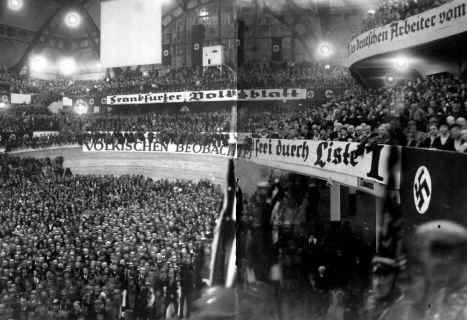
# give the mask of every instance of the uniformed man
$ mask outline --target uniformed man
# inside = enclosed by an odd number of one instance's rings
[[[372,289],[368,298],[365,310],[365,318],[368,320],[381,320],[386,319],[388,312],[393,305],[403,298],[401,292],[396,285],[397,276],[399,271],[399,265],[394,259],[381,256],[374,257],[372,262],[373,268]]]
[[[467,320],[467,229],[456,223],[444,220],[440,220],[423,224],[417,228],[409,250],[409,268],[412,279],[411,292],[414,298],[415,306],[423,316],[423,320]]]

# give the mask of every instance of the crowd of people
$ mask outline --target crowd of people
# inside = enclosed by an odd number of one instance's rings
[[[238,88],[246,89],[255,88],[280,88],[284,87],[293,88],[313,88],[314,90],[327,89],[331,89],[335,90],[350,87],[355,84],[348,69],[338,65],[332,65],[314,62],[306,62],[298,63],[288,62],[280,67],[275,67],[267,64],[256,62],[250,62],[238,69]]]
[[[347,316],[343,319],[360,319],[359,315],[364,305],[365,291],[369,288],[372,252],[375,244],[362,236],[361,231],[351,225],[350,220],[330,223],[325,213],[322,200],[327,199],[325,183],[307,177],[284,173],[275,179],[271,179],[267,184],[261,182],[255,194],[243,196],[240,245],[241,249],[242,282],[248,284],[258,280],[272,283],[276,288],[276,300],[278,319],[334,319],[332,307],[336,304],[346,308]],[[334,301],[333,293],[339,295],[339,301]]]
[[[157,69],[125,68],[108,71],[104,80],[72,80],[64,78],[53,80],[32,79],[24,75],[18,75],[6,72],[0,72],[0,84],[8,88],[9,92],[40,95],[51,97],[60,96],[77,97],[89,95],[94,96],[156,92],[168,92],[197,90],[270,88],[282,88],[286,87],[303,88],[324,88],[343,87],[353,82],[348,70],[337,65],[327,65],[315,62],[306,62],[298,63],[286,62],[278,66],[274,66],[256,61],[250,61],[241,66],[233,68],[227,65],[207,68],[199,67],[188,67]]]
[[[425,11],[439,6],[452,0],[380,0],[380,3],[374,12],[369,12],[368,17],[364,20],[362,32],[370,30],[396,21],[405,19],[411,16],[413,16]]]
[[[374,237],[375,231],[372,209],[367,208],[354,215],[350,212],[358,208],[341,204],[343,218],[339,221],[329,221],[329,189],[325,182],[287,172],[270,169],[270,180],[260,182],[252,194],[243,194],[239,228],[240,233],[237,258],[240,262],[241,284],[247,287],[252,286],[256,290],[255,284],[258,280],[267,282],[275,291],[273,301],[269,305],[273,318],[265,314],[265,319],[376,320],[405,320],[464,319],[467,311],[467,229],[458,223],[446,220],[439,220],[422,223],[409,232],[401,230],[411,225],[405,217],[396,220],[397,213],[393,207],[386,215],[392,215],[391,219],[384,218],[380,223],[379,239]],[[391,254],[391,242],[397,249]]]
[[[265,107],[249,108],[248,105],[240,110],[238,121],[238,132],[251,132],[257,137],[348,141],[361,142],[370,140],[380,143],[393,143],[404,146],[426,148],[433,148],[450,151],[466,152],[467,148],[467,80],[447,74],[413,81],[404,81],[395,85],[373,90],[363,90],[357,87],[346,91],[343,95],[334,97],[320,106],[303,107],[300,103],[291,107],[279,104],[270,108]]]
[[[219,188],[207,181],[200,182],[153,180],[140,176],[97,176],[73,175],[68,168],[63,168],[63,159],[30,159],[2,156],[0,178],[2,182],[0,189],[0,318],[28,320],[41,319],[137,319],[141,320],[182,318],[188,315],[195,290],[202,286],[202,277],[206,277],[203,253],[210,244],[216,219],[221,209],[222,193]]]
[[[316,63],[289,63],[277,68],[259,63],[247,63],[236,75],[228,68],[220,69],[212,68],[204,72],[200,69],[185,68],[166,71],[163,75],[157,71],[125,70],[111,79],[93,85],[86,83],[88,89],[102,92],[125,93],[146,91],[145,86],[157,79],[161,81],[152,89],[170,90],[184,90],[198,86],[207,89],[216,88],[210,83],[217,83],[218,88],[225,88],[235,79],[239,88],[292,87],[317,88],[336,88],[324,101],[310,95],[306,101],[292,102],[275,101],[261,102],[238,102],[238,114],[234,115],[228,110],[191,112],[189,106],[176,112],[146,110],[125,114],[116,110],[102,114],[88,114],[79,116],[70,111],[52,112],[43,105],[28,107],[14,107],[0,113],[0,144],[9,149],[39,147],[57,144],[81,143],[90,134],[96,138],[98,132],[156,132],[155,139],[166,142],[185,143],[209,139],[223,132],[233,131],[250,133],[255,137],[348,141],[363,142],[369,140],[380,143],[393,143],[404,146],[439,149],[462,152],[467,151],[467,117],[466,78],[445,74],[412,80],[402,80],[378,89],[365,89],[355,83],[345,68],[334,66],[326,67]],[[64,79],[50,82],[39,80],[23,80],[27,82],[40,83],[39,88],[50,86],[58,90],[66,86],[81,88],[78,82],[68,84]],[[34,137],[34,131],[54,131],[59,133],[46,137]]]

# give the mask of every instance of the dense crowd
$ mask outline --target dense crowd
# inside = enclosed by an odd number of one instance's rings
[[[439,6],[452,0],[380,0],[380,3],[374,12],[370,12],[363,23],[363,28],[362,32],[388,24],[392,22],[405,19],[411,16],[413,16],[425,11]]]
[[[464,79],[451,75],[445,75],[412,81],[404,81],[396,85],[374,90],[362,90],[357,87],[331,99],[324,104],[307,108],[300,105],[290,106],[278,105],[271,108],[244,108],[240,110],[238,122],[240,132],[252,132],[255,136],[277,138],[352,141],[361,142],[371,140],[380,143],[395,143],[399,145],[414,147],[431,148],[453,151],[465,152],[467,148],[467,83]]]
[[[406,146],[438,149],[463,152],[467,151],[467,115],[466,80],[462,77],[447,74],[397,82],[378,89],[364,89],[353,82],[345,70],[337,67],[327,70],[318,65],[308,64],[289,64],[281,70],[259,64],[252,64],[239,74],[238,85],[248,87],[256,85],[263,87],[317,85],[319,81],[325,86],[334,82],[333,88],[347,88],[327,97],[325,104],[311,97],[305,101],[285,103],[281,101],[255,103],[239,103],[237,119],[231,119],[232,113],[227,110],[192,112],[187,108],[178,112],[154,111],[136,112],[132,114],[116,113],[78,116],[71,111],[54,113],[44,107],[16,107],[3,111],[0,115],[1,144],[8,149],[77,143],[89,138],[120,139],[124,132],[133,132],[129,139],[135,139],[145,132],[154,132],[154,139],[164,142],[183,143],[210,141],[223,132],[235,131],[251,133],[256,137],[325,140],[390,143]],[[58,131],[58,135],[43,137],[33,137],[34,131]],[[320,76],[313,80],[312,74],[321,72],[328,73],[329,83]],[[126,77],[136,76],[140,71],[128,71]],[[110,130],[112,134],[101,135]],[[236,122],[237,128],[231,126]]]
[[[286,63],[281,67],[274,67],[263,63],[251,62],[240,68],[238,72],[238,87],[243,89],[258,88],[279,88],[283,87],[294,88],[311,88],[315,90],[326,89],[335,89],[347,88],[355,84],[347,68],[337,65],[328,65],[321,63],[304,62],[300,63],[294,63],[290,62]]]
[[[47,108],[25,107],[22,108],[13,108],[0,114],[0,145],[5,147],[9,150],[21,148],[39,148],[48,146],[72,144],[81,144],[84,140],[97,139],[103,139],[110,140],[123,138],[129,142],[138,139],[147,132],[152,132],[149,136],[149,140],[167,143],[187,143],[224,140],[228,137],[222,133],[230,131],[230,113],[225,111],[182,113],[153,112],[133,115],[118,114],[114,115],[78,116],[72,112],[51,113]],[[50,134],[37,135],[38,132],[55,132]]]
[[[258,280],[276,283],[277,297],[276,305],[283,306],[277,310],[279,320],[297,317],[297,310],[313,319],[335,319],[332,308],[333,302],[346,309],[347,316],[343,319],[357,319],[363,304],[364,291],[368,289],[373,244],[366,241],[355,227],[348,221],[329,223],[319,198],[329,199],[323,192],[326,188],[324,184],[309,178],[292,174],[284,174],[274,182],[272,178],[270,183],[263,185],[251,196],[245,194],[242,218],[242,240],[239,245],[243,248],[242,263],[242,279],[247,283]],[[340,295],[340,301],[331,300],[332,293]]]
[[[186,317],[194,290],[200,287],[203,264],[203,252],[209,244],[222,199],[220,190],[209,182],[167,181],[156,181],[140,176],[75,176],[67,169],[63,169],[63,159],[48,160],[22,159],[5,156],[1,157],[0,217],[0,319],[120,319],[121,315],[126,319],[159,319],[176,315]]]
[[[306,62],[300,63],[285,63],[279,66],[273,66],[266,64],[252,61],[234,70],[229,66],[203,68],[199,67],[187,67],[163,69],[120,69],[113,71],[102,80],[97,81],[85,80],[79,80],[73,81],[69,79],[61,78],[54,80],[43,80],[29,78],[25,75],[20,76],[5,72],[0,73],[0,81],[10,92],[42,95],[47,97],[66,96],[72,97],[89,95],[102,96],[107,95],[196,90],[208,90],[241,88],[245,89],[258,88],[280,88],[284,87],[315,88],[324,88],[343,87],[353,82],[348,71],[340,66],[327,66],[323,64]]]

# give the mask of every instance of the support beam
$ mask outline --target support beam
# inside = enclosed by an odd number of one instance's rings
[[[97,33],[97,37],[98,37],[100,42],[100,32],[99,28],[94,21],[89,13],[84,6],[85,5],[79,4],[77,7],[78,12],[85,18],[86,24],[86,31],[88,38],[88,40],[93,48],[98,58],[100,57],[100,44],[95,41],[92,33],[93,31]]]
[[[341,186],[340,184],[336,182],[332,182],[330,186],[330,221],[341,221]]]
[[[84,4],[78,4],[77,7],[78,11],[82,14],[90,27],[96,32],[100,39],[100,30],[96,23],[94,21],[92,17],[84,6]]]
[[[307,40],[309,40],[306,36],[300,33],[296,32],[295,28],[295,24],[291,24],[286,20],[285,15],[283,15],[276,13],[266,5],[264,7],[265,12],[267,13],[277,20],[281,23],[288,27],[295,36],[296,40],[298,40],[303,46],[305,48],[311,53],[312,49],[309,45]],[[308,38],[310,36],[315,37],[311,34],[307,34]]]
[[[67,5],[68,4],[63,4],[57,8],[41,26],[28,46],[19,60],[14,66],[9,69],[14,72],[19,72],[24,65],[29,55],[32,51],[40,42],[41,37],[45,34],[43,33],[50,28],[54,20]]]

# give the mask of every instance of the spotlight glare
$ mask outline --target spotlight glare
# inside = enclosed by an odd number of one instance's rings
[[[72,74],[76,72],[77,67],[76,63],[74,59],[70,57],[66,58],[62,58],[59,62],[59,69],[62,74],[66,76],[72,75]]]
[[[6,109],[8,106],[5,102],[0,102],[0,110]]]
[[[327,70],[331,69],[330,68],[330,65],[328,64],[327,64],[323,67]]]
[[[74,111],[80,116],[86,113],[87,113],[88,109],[88,105],[87,104],[84,100],[80,99],[78,99],[74,107]]]
[[[24,4],[23,0],[8,0],[8,8],[13,11],[17,11],[21,10]]]
[[[393,76],[389,76],[388,75],[387,80],[389,83],[393,83],[394,81],[394,77]]]
[[[321,43],[318,47],[318,55],[322,58],[328,58],[333,55],[333,51],[332,46],[328,43]]]
[[[46,69],[48,64],[46,58],[43,56],[37,55],[39,56],[32,57],[30,61],[30,67],[31,71],[36,72],[44,72]]]
[[[68,12],[65,17],[65,22],[68,27],[72,28],[76,28],[80,25],[81,21],[81,17],[77,12],[71,11],[72,12]]]
[[[394,69],[395,69],[400,72],[402,72],[406,71],[409,67],[409,60],[407,57],[403,56],[398,56],[394,58],[393,58],[392,62]]]
[[[375,10],[371,8],[372,9],[368,9],[367,13],[370,15],[375,15],[376,11]]]

